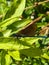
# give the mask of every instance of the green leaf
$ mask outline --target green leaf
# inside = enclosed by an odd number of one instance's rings
[[[10,37],[8,38],[9,37],[4,38],[6,37],[1,37],[0,40],[0,49],[4,49],[8,50],[6,49],[12,50],[12,49],[16,50],[25,49],[32,47],[32,44],[38,41],[40,39],[36,38],[27,38],[29,39],[25,38],[19,38],[21,39],[17,38],[19,39]]]
[[[33,43],[37,42],[37,41],[42,39],[42,38],[30,37],[27,37],[19,39],[22,40],[24,44],[25,44],[26,43],[27,44],[28,42],[28,45],[33,45]],[[26,42],[24,43],[24,40]]]
[[[49,38],[47,38],[44,44],[48,44],[49,42]]]
[[[21,0],[21,3],[15,11],[15,12],[12,17],[17,17],[21,16],[24,10],[25,6],[26,0]]]
[[[10,18],[6,19],[1,23],[0,24],[0,28],[4,28],[9,25],[10,25],[18,20],[20,18],[13,17],[15,18]]]
[[[24,10],[25,6],[26,0],[17,0],[13,1],[13,2],[11,6],[7,12],[5,16],[5,19],[11,17],[11,15],[13,19],[13,17],[17,17],[21,16]]]
[[[30,57],[34,57],[41,56],[42,52],[43,51],[39,48],[27,48],[29,49],[24,49],[20,50],[20,54],[23,54]]]
[[[8,29],[4,31],[3,32],[3,36],[5,37],[9,37],[11,33],[12,30],[8,30]]]
[[[49,60],[49,55],[46,53],[45,53],[42,55],[40,56],[42,57]]]
[[[20,61],[21,60],[19,51],[14,51],[10,52],[9,50],[8,54],[12,57],[13,57],[13,59]]]
[[[20,21],[17,21],[7,27],[7,30],[6,27],[2,28],[2,29],[4,32],[0,31],[3,33],[4,37],[8,37],[9,36],[15,33],[17,33],[21,30],[28,24],[33,20],[30,19],[24,19]],[[3,26],[6,26],[6,24],[10,24],[10,21],[8,22]],[[7,36],[6,36],[7,32],[9,34]],[[11,19],[12,22],[14,19]],[[8,32],[9,30],[9,33]],[[0,29],[0,30],[1,30],[1,29]]]
[[[12,24],[14,26],[18,28],[18,29],[23,27],[30,23],[32,20],[30,19],[24,19],[20,20]]]
[[[19,2],[19,0],[13,0],[14,1],[9,1],[11,5],[8,9],[5,15],[4,19],[10,18],[14,13],[15,11],[18,7],[20,3],[17,4],[17,1]]]
[[[18,50],[28,48],[29,47],[27,43],[25,46],[22,42],[22,40],[16,38],[12,38],[8,37],[10,38],[6,37],[7,38],[1,37],[0,40],[0,49],[6,49],[7,51],[7,49],[11,50],[15,49],[13,50]]]
[[[4,27],[3,28],[17,21],[18,19],[20,19],[15,17],[20,17],[22,14],[24,10],[25,6],[25,1],[27,0],[22,0],[20,4],[13,15],[9,18],[4,20],[0,25],[0,27]]]
[[[45,7],[48,7],[49,9],[49,2],[47,2],[46,4],[45,2]]]
[[[1,65],[5,65],[6,61],[5,60],[6,51],[4,50],[2,50],[1,55]]]
[[[12,31],[11,35],[15,33],[17,33],[21,30],[28,24],[33,20],[30,19],[24,19],[20,21],[18,21],[7,27],[11,29],[12,29],[13,33]],[[12,26],[14,27],[11,27]]]
[[[9,54],[6,54],[5,57],[5,61],[6,61],[5,65],[10,65],[11,61],[11,58]]]

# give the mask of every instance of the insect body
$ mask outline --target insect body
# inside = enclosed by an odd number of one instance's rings
[[[18,34],[29,36],[34,36],[36,32],[37,27],[36,22],[37,22],[43,17],[41,16],[39,17],[34,20],[29,24],[27,25],[20,31],[19,32]]]

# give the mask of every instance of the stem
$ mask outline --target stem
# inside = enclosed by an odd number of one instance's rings
[[[39,2],[35,2],[34,5],[27,7],[24,9],[26,10],[36,7],[44,3],[49,2],[49,0],[45,0],[47,1]]]

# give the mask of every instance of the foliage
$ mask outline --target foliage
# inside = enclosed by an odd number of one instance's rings
[[[43,65],[41,64],[46,65],[48,65],[49,63],[49,45],[48,47],[49,43],[49,37],[48,39],[49,33],[49,0],[0,0],[0,65]],[[43,35],[43,39],[42,37]],[[33,37],[34,36],[36,37]]]

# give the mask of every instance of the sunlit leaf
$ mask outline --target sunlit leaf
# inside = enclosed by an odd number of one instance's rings
[[[10,52],[9,50],[8,54],[12,57],[13,57],[13,59],[20,61],[21,60],[19,51],[14,51]]]
[[[3,36],[5,37],[9,37],[11,33],[12,30],[7,30],[3,32]]]
[[[11,59],[10,55],[6,54],[5,57],[5,61],[6,61],[5,65],[10,65],[11,61]]]
[[[21,16],[24,10],[25,6],[26,0],[21,0],[21,3],[16,10],[12,17],[17,17]]]
[[[42,57],[49,60],[49,55],[45,53],[42,55],[40,56]]]
[[[17,21],[19,19],[15,17],[17,17],[21,16],[24,10],[25,6],[25,0],[22,0],[20,4],[13,15],[9,18],[4,20],[0,25],[2,26],[0,27],[5,27]]]
[[[27,42],[29,46],[30,45],[31,45],[39,40],[43,39],[41,38],[31,37],[27,37],[25,38],[21,38],[21,40]]]
[[[7,51],[7,49],[11,50],[15,49],[13,50],[18,50],[22,49],[29,48],[27,41],[26,44],[24,44],[21,42],[23,41],[16,38],[12,38],[8,37],[10,38],[6,37],[8,38],[0,38],[0,49],[6,49]],[[25,41],[24,40],[24,42],[25,42]]]

